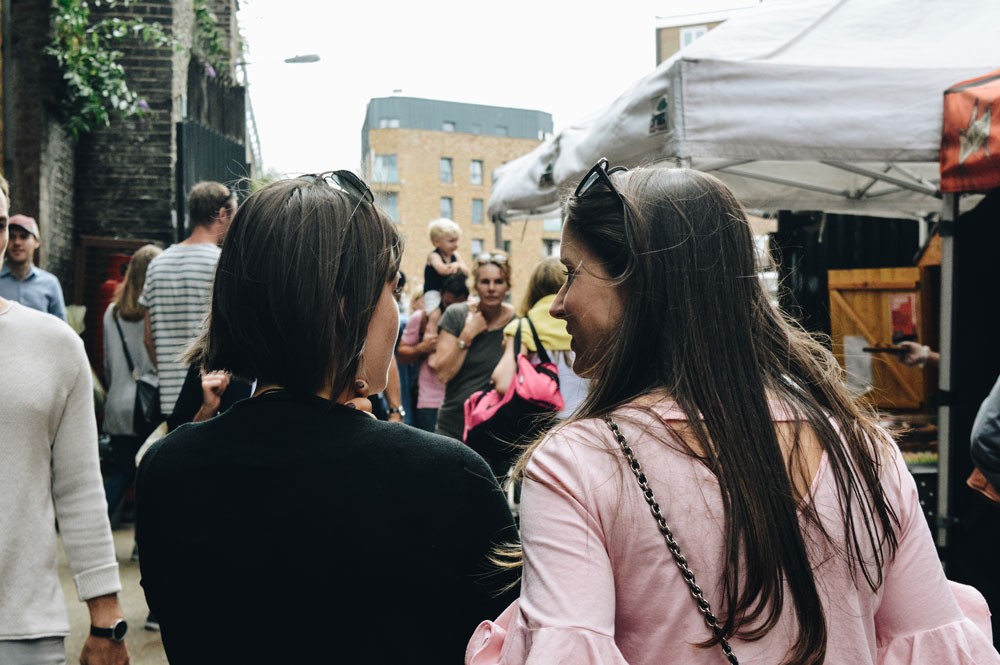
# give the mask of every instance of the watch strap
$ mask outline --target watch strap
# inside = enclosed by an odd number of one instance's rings
[[[90,626],[90,635],[113,640],[119,642],[123,641],[128,629],[127,622],[123,619],[118,619],[111,627]]]

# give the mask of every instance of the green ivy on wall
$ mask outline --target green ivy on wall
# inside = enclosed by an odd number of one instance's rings
[[[122,117],[141,115],[149,106],[126,84],[124,67],[119,63],[123,53],[115,48],[132,35],[146,41],[163,47],[172,43],[160,24],[146,22],[139,19],[106,18],[92,19],[89,2],[85,0],[52,0],[52,40],[44,52],[55,57],[62,73],[63,83],[59,107],[64,125],[69,133],[76,139],[98,127],[109,125],[112,113]],[[95,7],[127,7],[133,0],[90,0]]]
[[[149,109],[148,103],[127,85],[125,70],[120,61],[124,54],[119,49],[125,40],[135,37],[148,44],[163,47],[177,44],[159,23],[145,21],[139,18],[91,17],[91,8],[128,8],[135,0],[52,0],[51,26],[52,38],[44,53],[54,56],[62,73],[63,84],[59,101],[59,108],[64,126],[74,139],[97,128],[110,125],[112,116],[120,117],[141,116]],[[206,62],[205,73],[212,78],[225,71],[227,52],[223,35],[218,25],[218,20],[208,7],[205,0],[192,0],[195,18],[194,53]]]
[[[195,35],[193,52],[206,62],[206,75],[213,77],[221,74],[224,78],[228,78],[226,71],[226,64],[228,53],[226,48],[223,34],[219,27],[217,18],[207,5],[207,0],[193,0],[193,5],[195,16]]]

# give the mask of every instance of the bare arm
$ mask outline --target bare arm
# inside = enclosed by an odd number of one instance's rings
[[[447,384],[460,370],[465,361],[468,348],[479,334],[486,330],[487,324],[481,312],[474,312],[470,311],[467,315],[463,329],[457,336],[442,328],[439,332],[436,355],[436,375],[442,383]],[[459,340],[465,345],[465,349],[460,347]]]
[[[467,350],[460,349],[458,345],[458,337],[442,329],[438,336],[435,365],[434,369],[437,377],[443,384],[447,384],[459,371],[464,363]]]
[[[494,370],[491,379],[497,392],[502,395],[506,392],[513,378],[515,372],[516,362],[514,350],[513,338],[509,336],[505,338],[505,349],[503,355]]]
[[[414,312],[404,331],[397,349],[398,361],[406,364],[418,362],[435,351],[437,340],[437,335],[420,340],[420,331],[422,319],[427,315],[422,310]],[[411,340],[418,339],[417,343],[408,343],[404,340]]]
[[[458,252],[454,253],[455,261],[452,265],[455,266],[455,272],[460,271],[466,274],[466,275],[470,274],[470,270]]]
[[[415,363],[434,352],[437,342],[437,336],[433,336],[425,339],[414,345],[408,345],[401,342],[398,347],[397,353],[400,362],[407,363]]]
[[[450,265],[445,262],[437,252],[432,252],[429,256],[428,261],[429,263],[439,275],[449,275],[453,273],[453,270]]]

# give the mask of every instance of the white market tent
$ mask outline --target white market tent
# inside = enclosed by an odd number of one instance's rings
[[[601,156],[615,165],[689,166],[714,173],[729,186],[747,208],[766,211],[807,210],[887,217],[921,217],[940,211],[944,220],[955,220],[960,209],[972,209],[981,196],[942,197],[938,190],[944,90],[1000,68],[1000,2],[973,0],[768,0],[733,17],[638,81],[601,112],[558,133],[530,153],[497,169],[488,211],[492,218],[506,220],[553,211],[560,206],[560,193],[579,180]],[[939,408],[938,545],[948,545],[950,454],[950,428],[950,406]],[[951,348],[953,319],[951,300],[954,259],[952,238],[942,235],[941,349]],[[950,357],[942,354],[940,389],[946,393],[955,387]]]
[[[532,152],[499,168],[489,206],[490,216],[508,219],[558,208],[560,188],[577,180],[601,157],[629,166],[661,162],[666,166],[685,165],[712,172],[728,184],[747,208],[766,210],[812,210],[892,217],[921,216],[941,209],[937,191],[943,91],[953,84],[995,70],[1000,63],[996,36],[1000,18],[1000,2],[909,0],[770,0],[727,21],[635,83],[603,111],[558,133]]]

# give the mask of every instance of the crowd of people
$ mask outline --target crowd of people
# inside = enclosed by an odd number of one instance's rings
[[[910,474],[891,436],[849,392],[831,352],[775,307],[756,275],[754,244],[746,214],[729,190],[713,176],[687,169],[611,167],[601,159],[566,198],[560,258],[538,261],[518,309],[510,302],[511,258],[499,250],[462,260],[458,227],[447,220],[432,221],[424,281],[401,325],[403,239],[364,181],[348,170],[285,179],[263,186],[241,203],[220,183],[200,183],[190,191],[191,236],[163,251],[151,246],[137,250],[103,322],[105,378],[110,383],[102,430],[111,435],[114,463],[101,475],[90,368],[80,338],[55,317],[0,291],[0,339],[7,348],[36,348],[43,353],[0,355],[0,499],[0,550],[0,662],[62,662],[68,625],[56,570],[56,524],[93,626],[80,662],[102,664],[128,662],[109,512],[134,478],[136,539],[143,590],[170,663],[337,661],[375,663],[716,663],[1000,663],[982,595],[945,577]],[[465,400],[488,385],[509,392],[517,354],[537,358],[539,343],[557,366],[564,407],[547,429],[524,444],[507,480],[520,486],[519,521],[491,465],[463,442]],[[156,374],[165,426],[149,438],[135,426],[136,378]],[[8,192],[0,193],[0,255],[13,245],[37,248],[38,226],[8,212]],[[15,259],[10,272],[19,290],[44,277]]]

